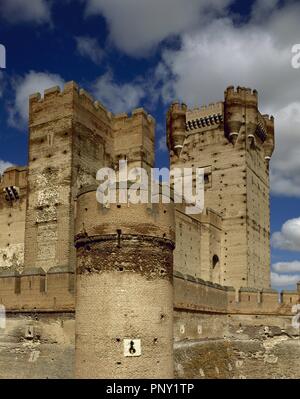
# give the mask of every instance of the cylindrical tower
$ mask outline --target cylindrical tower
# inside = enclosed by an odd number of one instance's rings
[[[245,106],[245,102],[240,90],[235,90],[233,86],[231,86],[226,89],[225,94],[225,133],[231,143],[235,145],[239,137],[241,128],[243,124],[244,120]]]
[[[175,154],[179,158],[181,151],[183,147],[186,136],[186,116],[187,106],[178,102],[174,102],[171,106],[167,114],[167,127],[166,125],[167,133],[167,144],[169,149],[171,153],[171,156]]]
[[[76,231],[77,263],[76,322],[76,378],[172,378],[173,374],[173,252],[175,239],[174,226],[174,212],[172,204],[112,204],[107,208],[96,201],[95,188],[90,188],[79,194],[77,202]]]

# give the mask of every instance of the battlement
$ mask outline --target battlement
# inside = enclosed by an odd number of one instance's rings
[[[293,306],[300,303],[300,291],[283,291],[279,293],[275,290],[258,290],[250,288],[242,288],[237,291],[232,287],[223,286],[174,271],[174,290],[175,294],[174,309],[179,310],[233,314],[274,315],[293,315]],[[40,268],[27,269],[21,274],[15,271],[1,271],[0,276],[0,304],[5,306],[7,312],[49,312],[74,311],[74,273],[63,267],[53,267],[46,272]]]
[[[45,90],[43,94],[37,93],[32,94],[29,98],[30,110],[34,112],[36,105],[52,105],[54,98],[57,105],[57,101],[61,101],[66,98],[71,97],[68,99],[72,102],[74,98],[83,106],[89,110],[98,113],[100,117],[106,117],[109,121],[113,121],[117,124],[120,122],[132,123],[140,117],[142,116],[151,126],[155,126],[155,119],[142,108],[137,108],[131,111],[131,115],[124,113],[117,114],[115,115],[107,110],[103,105],[84,89],[79,87],[76,82],[72,81],[67,83],[66,83],[62,90],[58,85]]]
[[[236,298],[231,297],[229,304],[229,310],[234,313],[246,313],[250,312],[252,314],[277,314],[292,315],[293,313],[292,309],[293,305],[300,303],[300,291],[291,291],[287,292],[283,291],[279,293],[278,291],[271,289],[258,290],[249,288],[241,288],[236,293]]]
[[[271,315],[284,315],[293,316],[293,306],[300,303],[300,290],[296,291],[284,291],[280,292],[270,289],[259,290],[252,288],[241,288],[236,291],[233,287],[223,286],[209,282],[175,271],[174,276],[175,301],[174,306],[175,310],[185,310],[203,312],[223,313],[230,314],[241,314],[258,315],[262,314]]]
[[[120,160],[125,159],[133,166],[141,167],[146,165],[153,166],[154,162],[155,119],[142,108],[137,108],[132,111],[131,115],[124,113],[113,116],[112,125],[114,141],[114,147],[113,145],[115,163],[115,167],[118,167],[117,162]]]
[[[229,86],[225,91],[224,93],[225,97],[225,102],[234,103],[250,103],[257,106],[258,102],[258,94],[257,90],[253,90],[250,88],[242,87],[238,86],[236,89],[234,86]]]
[[[178,311],[209,312],[227,314],[228,302],[228,293],[235,289],[231,287],[226,287],[199,279],[192,276],[182,274],[176,271],[174,273],[174,309]]]
[[[104,106],[85,90],[79,87],[75,81],[66,82],[62,90],[58,85],[45,90],[44,93],[34,93],[29,98],[29,106],[30,124],[37,120],[39,121],[40,112],[45,108],[51,107],[51,115],[52,119],[61,114],[71,114],[76,105],[80,105],[88,111],[99,116],[99,119],[106,120],[108,124],[112,118],[112,113],[107,110]],[[62,104],[64,104],[64,109],[60,108]]]
[[[211,115],[212,114],[219,114],[219,113],[223,114],[224,107],[224,103],[220,101],[215,103],[210,103],[209,105],[205,105],[191,109],[188,109],[186,113],[187,120],[199,118]]]
[[[122,113],[113,115],[114,120],[118,127],[118,123],[121,122],[131,123],[135,121],[139,118],[141,117],[146,121],[152,126],[154,127],[155,125],[155,119],[149,114],[147,112],[144,108],[136,108],[131,111],[131,116],[126,113]]]
[[[21,274],[14,271],[6,271],[0,272],[0,304],[4,305],[7,312],[45,312],[74,311],[74,274],[65,268],[61,267],[50,268],[46,274],[42,268],[33,268],[27,269]]]

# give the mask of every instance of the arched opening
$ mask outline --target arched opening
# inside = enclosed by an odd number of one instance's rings
[[[216,255],[214,255],[212,259],[212,264],[214,270],[219,264],[219,257]]]
[[[212,281],[219,284],[221,283],[220,278],[220,261],[218,255],[214,255],[212,258]]]

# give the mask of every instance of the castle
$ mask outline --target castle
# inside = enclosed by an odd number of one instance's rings
[[[299,331],[295,326],[295,305],[299,304],[300,284],[295,292],[284,291],[279,294],[270,288],[270,245],[269,164],[274,148],[274,118],[259,113],[257,92],[246,88],[226,88],[224,101],[194,110],[183,104],[173,102],[167,114],[167,139],[171,167],[204,168],[205,210],[199,215],[188,215],[181,204],[119,204],[101,205],[96,200],[96,171],[105,166],[117,169],[120,160],[126,160],[129,167],[142,167],[148,170],[154,166],[155,120],[142,109],[136,109],[130,114],[113,115],[74,82],[68,82],[62,91],[57,87],[46,90],[43,96],[34,93],[29,100],[29,158],[27,167],[11,167],[4,172],[0,185],[0,303],[6,310],[5,328],[0,329],[0,378],[212,378],[299,377]]]

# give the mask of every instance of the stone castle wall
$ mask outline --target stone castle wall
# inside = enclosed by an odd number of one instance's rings
[[[0,260],[0,270],[7,270],[22,271],[24,266],[24,245],[25,225],[27,194],[27,168],[13,167],[7,170],[0,181]]]
[[[176,272],[174,278],[174,323],[173,330],[175,363],[175,376],[187,378],[245,378],[280,377],[291,378],[299,376],[299,331],[292,326],[292,320],[295,315],[292,308],[293,304],[299,303],[300,292],[283,292],[281,299],[277,292],[255,292],[243,289],[237,292],[232,288],[210,283]],[[74,378],[75,346],[75,323],[74,316],[75,304],[73,274],[58,270],[53,270],[44,275],[0,276],[0,302],[6,305],[7,315],[6,331],[0,330],[0,363],[7,366],[0,368],[0,378]],[[118,330],[115,325],[112,342],[118,355],[114,362],[123,361],[123,347],[117,339],[123,336],[122,330],[114,337]],[[120,279],[118,286],[120,290],[127,285],[126,272],[119,272]],[[141,280],[137,288],[143,286],[142,295],[147,301],[146,290],[141,278],[137,275],[131,283]],[[108,294],[107,299],[111,307],[117,298],[112,298]],[[158,350],[160,343],[152,341],[152,345]],[[103,316],[99,319],[103,324]],[[103,309],[103,315],[108,313]],[[110,281],[106,281],[106,288]]]

